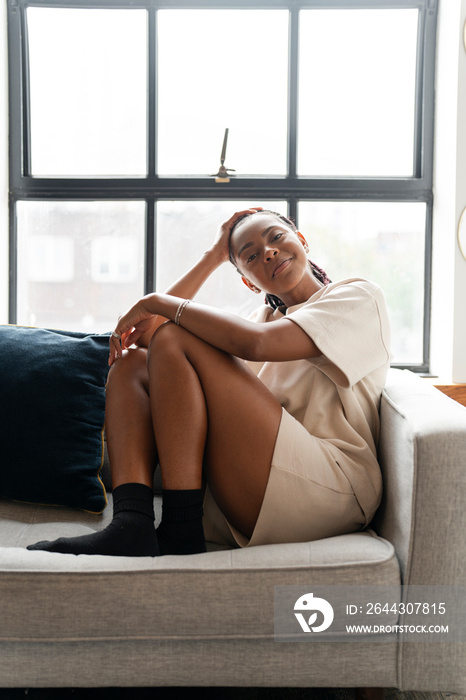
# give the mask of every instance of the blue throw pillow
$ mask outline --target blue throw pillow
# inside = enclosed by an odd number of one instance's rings
[[[105,387],[108,370],[108,335],[100,335],[13,326],[0,326],[0,497],[40,504],[76,507],[98,513],[102,512],[108,502],[100,475],[103,459],[103,432],[105,408]]]

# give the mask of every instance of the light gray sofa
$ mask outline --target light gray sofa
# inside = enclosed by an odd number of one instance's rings
[[[206,686],[371,687],[466,693],[466,643],[405,642],[395,633],[381,640],[317,641],[310,643],[282,643],[274,640],[274,586],[303,586],[312,591],[316,586],[406,584],[466,585],[466,409],[439,392],[426,381],[406,371],[391,370],[381,404],[380,459],[384,477],[384,500],[370,531],[308,543],[266,546],[240,550],[211,550],[204,554],[155,558],[120,558],[65,555],[26,551],[24,546],[39,539],[83,533],[103,527],[110,519],[111,507],[101,517],[76,511],[0,501],[0,687]]]

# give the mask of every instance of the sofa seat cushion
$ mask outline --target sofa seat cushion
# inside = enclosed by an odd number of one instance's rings
[[[371,531],[340,536],[307,543],[271,545],[240,549],[211,550],[204,554],[153,558],[133,558],[59,554],[27,551],[24,547],[37,539],[84,533],[103,528],[110,517],[111,503],[103,517],[64,509],[50,509],[0,501],[0,579],[2,594],[0,598],[0,641],[97,640],[199,639],[274,638],[274,585],[312,586],[333,584],[348,585],[389,584],[400,585],[400,571],[392,545]],[[156,513],[160,515],[160,501],[156,497]]]

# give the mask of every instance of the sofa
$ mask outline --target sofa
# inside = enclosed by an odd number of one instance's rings
[[[101,687],[192,686],[396,688],[402,690],[466,692],[466,641],[412,641],[396,630],[386,635],[363,634],[349,640],[333,636],[303,635],[300,640],[277,637],[274,619],[274,600],[277,589],[321,591],[337,586],[357,588],[387,586],[400,592],[412,586],[462,587],[466,582],[466,409],[436,390],[429,381],[406,371],[391,369],[382,398],[379,456],[384,482],[383,501],[370,527],[364,531],[312,542],[227,549],[208,543],[208,552],[198,555],[139,558],[67,555],[25,550],[29,542],[84,533],[105,527],[112,515],[108,463],[104,472],[109,504],[101,516],[71,508],[53,508],[0,498],[0,687]],[[160,496],[154,495],[157,518],[161,511]]]

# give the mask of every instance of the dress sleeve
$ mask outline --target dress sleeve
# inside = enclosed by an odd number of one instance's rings
[[[269,305],[263,304],[257,308],[247,316],[247,320],[258,323],[263,323],[269,321],[271,316],[273,315],[273,311]]]
[[[348,388],[389,362],[390,327],[383,292],[376,284],[363,280],[354,280],[325,290],[317,300],[309,302],[287,316],[307,333],[323,355],[309,360],[314,364],[336,384]]]

